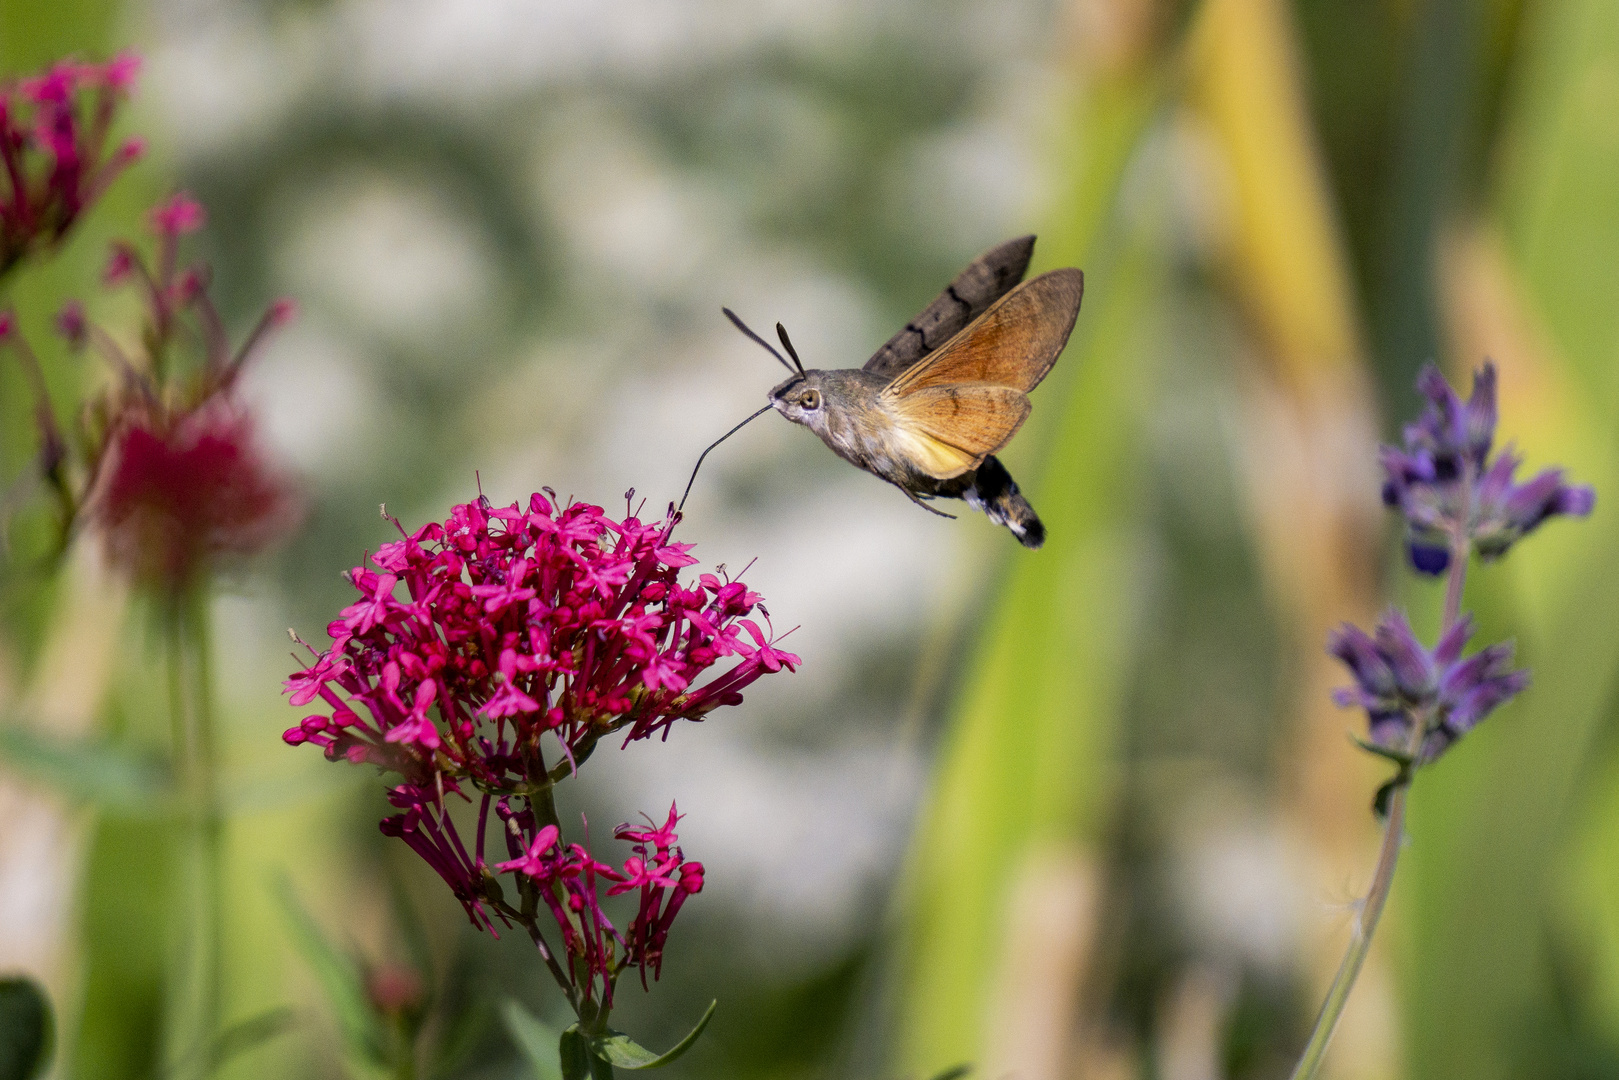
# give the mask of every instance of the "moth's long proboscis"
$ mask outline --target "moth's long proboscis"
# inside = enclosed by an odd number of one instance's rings
[[[694,468],[676,511],[677,515],[681,512],[703,462],[709,452],[749,423],[766,412],[771,411],[772,405],[768,404],[735,426],[706,448],[699,457]]]

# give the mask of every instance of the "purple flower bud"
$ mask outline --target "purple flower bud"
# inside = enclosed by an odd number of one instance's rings
[[[1509,643],[1496,644],[1464,659],[1460,655],[1473,630],[1470,618],[1462,617],[1441,639],[1433,651],[1426,650],[1415,637],[1403,612],[1390,610],[1371,636],[1347,623],[1329,637],[1328,651],[1347,664],[1356,685],[1334,691],[1334,700],[1342,707],[1359,707],[1367,711],[1370,741],[1387,750],[1404,753],[1410,744],[1413,723],[1425,725],[1418,763],[1433,761],[1497,707],[1528,686],[1528,671],[1510,669],[1514,647]]]

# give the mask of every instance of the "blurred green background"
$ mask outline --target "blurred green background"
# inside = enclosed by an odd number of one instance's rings
[[[325,935],[375,962],[426,965],[439,997],[426,1042],[459,1049],[442,1076],[530,1076],[496,1017],[507,995],[559,1020],[554,992],[524,945],[476,936],[429,870],[375,831],[384,808],[376,778],[282,746],[287,625],[314,642],[346,596],[340,573],[386,537],[379,502],[414,526],[482,490],[505,501],[545,485],[610,507],[632,485],[655,506],[676,497],[700,448],[758,404],[779,373],[718,314],[786,323],[809,366],[855,366],[983,247],[1037,232],[1036,267],[1083,266],[1088,296],[1072,341],[1006,458],[1052,533],[1032,554],[974,515],[943,522],[836,460],[807,433],[766,417],[709,459],[682,529],[705,562],[744,566],[806,666],[756,687],[740,710],[595,764],[571,810],[611,823],[680,799],[687,849],[710,873],[672,938],[663,982],[623,994],[621,1025],[652,1046],[671,1042],[717,997],[717,1019],[670,1077],[922,1077],[969,1060],[991,1079],[1285,1077],[1340,953],[1375,854],[1369,798],[1385,772],[1348,743],[1360,719],[1330,706],[1326,630],[1398,600],[1431,632],[1439,597],[1404,574],[1377,493],[1375,445],[1415,409],[1414,373],[1437,358],[1458,383],[1488,354],[1502,367],[1502,436],[1602,493],[1589,523],[1557,524],[1470,583],[1484,638],[1515,637],[1536,684],[1418,783],[1394,906],[1328,1062],[1334,1078],[1619,1078],[1619,760],[1612,693],[1619,648],[1619,540],[1606,500],[1619,490],[1619,6],[1605,0],[920,0],[739,3],[735,0],[0,0],[0,72],[133,46],[148,60],[129,125],[154,143],[60,256],[4,285],[64,395],[93,375],[47,342],[49,317],[72,294],[109,319],[125,310],[93,288],[104,244],[174,187],[191,189],[211,211],[200,241],[229,321],[245,328],[274,294],[297,297],[302,317],[255,362],[249,386],[282,460],[305,478],[312,508],[302,533],[217,600],[231,798],[227,1018],[293,1005],[294,1028],[233,1061],[226,1076],[357,1076],[276,891],[285,875]],[[0,777],[0,968],[42,978],[63,1013],[57,1076],[153,1077],[175,827],[157,797],[93,773],[53,786],[36,771]],[[81,551],[53,576],[25,556],[44,519],[20,515],[0,578],[0,706],[35,734],[154,748],[165,732],[153,621]],[[33,446],[25,384],[0,361],[0,481],[20,473]],[[427,959],[412,951],[394,893],[425,923]]]

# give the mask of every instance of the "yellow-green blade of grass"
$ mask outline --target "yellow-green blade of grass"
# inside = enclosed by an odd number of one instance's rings
[[[1158,282],[1153,255],[1135,248],[1100,272],[1093,264],[1081,326],[1064,362],[1075,367],[1061,410],[1033,501],[1048,526],[1048,542],[1039,552],[1012,552],[1012,568],[981,629],[922,817],[907,876],[903,915],[898,1066],[903,1073],[929,1075],[983,1055],[987,1002],[997,977],[1010,887],[1029,856],[1046,844],[1085,843],[1093,837],[1112,779],[1115,728],[1127,672],[1133,494],[1131,465],[1143,397],[1149,393],[1154,369],[1145,316]]]

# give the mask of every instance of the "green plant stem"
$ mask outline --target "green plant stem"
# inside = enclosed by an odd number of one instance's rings
[[[1341,1019],[1351,991],[1370,950],[1372,939],[1389,896],[1403,839],[1409,784],[1409,772],[1398,784],[1390,796],[1386,823],[1372,882],[1361,905],[1352,938],[1325,999],[1308,1042],[1291,1076],[1292,1080],[1309,1080],[1318,1073],[1327,1049]],[[1452,544],[1441,638],[1459,618],[1470,547],[1465,541]],[[1430,717],[1424,714],[1415,716],[1404,752],[1413,763],[1409,768],[1413,772],[1419,760]]]
[[[416,1080],[417,1068],[414,1036],[406,1021],[401,1016],[394,1019],[392,1035],[395,1041],[396,1051],[396,1065],[394,1071],[394,1080]]]
[[[225,822],[220,792],[218,742],[213,691],[209,594],[205,584],[176,592],[164,611],[173,758],[185,805],[185,838],[175,938],[176,953],[170,997],[166,1052],[172,1074],[185,1078],[206,1076],[221,1029],[223,875]]]
[[[217,721],[214,697],[210,593],[205,583],[188,592],[194,682],[193,709],[195,718],[197,822],[202,858],[200,889],[203,923],[198,932],[205,936],[200,1026],[206,1048],[212,1046],[222,1030],[223,942],[225,823],[221,794]]]

